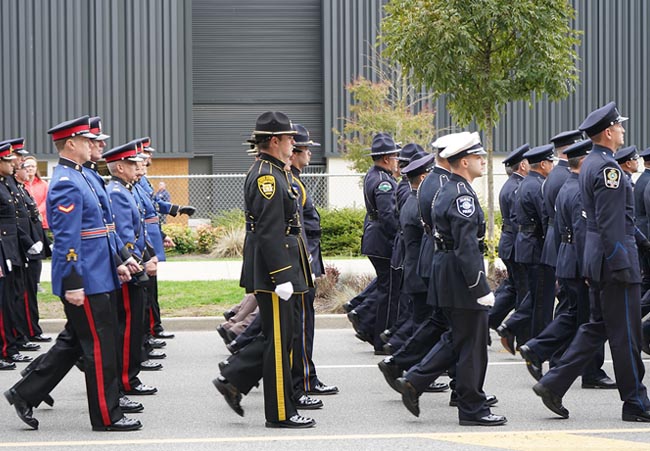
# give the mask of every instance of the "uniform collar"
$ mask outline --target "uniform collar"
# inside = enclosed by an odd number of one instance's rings
[[[82,172],[82,167],[80,164],[66,158],[60,156],[58,164],[63,166],[67,166],[79,172]]]
[[[546,177],[539,173],[535,171],[531,170],[528,175],[529,176],[536,177],[542,179],[542,180],[546,179]]]
[[[433,171],[433,172],[449,176],[451,173],[450,171],[445,168],[441,167],[442,166],[435,165]]]
[[[90,160],[83,164],[83,167],[90,169],[94,171],[97,171],[97,164],[94,162]]]
[[[556,167],[564,167],[569,168],[568,161],[563,159],[559,159],[557,164]]]
[[[111,180],[118,182],[128,189],[130,191],[132,190],[133,186],[134,185],[130,183],[125,181],[118,177],[112,175]]]
[[[594,144],[591,152],[593,153],[594,151],[598,152],[602,152],[607,155],[613,158],[614,152],[610,149],[606,147],[596,144]]]
[[[511,177],[516,176],[517,176],[522,179],[526,177],[521,174],[517,172],[513,172],[511,176]]]
[[[301,171],[297,168],[293,166],[290,167],[291,171],[291,172],[294,176],[299,177],[301,173]]]
[[[392,171],[389,170],[377,165],[373,165],[374,168],[379,171],[384,172],[388,174],[392,177]]]
[[[259,158],[261,160],[267,161],[274,164],[278,166],[284,170],[284,168],[286,165],[284,162],[267,153],[261,152]]]

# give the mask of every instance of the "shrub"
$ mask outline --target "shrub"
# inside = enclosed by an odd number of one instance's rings
[[[361,240],[363,232],[363,223],[365,214],[365,210],[348,208],[330,210],[324,209],[320,211],[322,232],[321,243],[321,249],[324,255],[333,255],[356,256],[360,254]]]
[[[222,229],[210,255],[213,257],[225,258],[223,257],[241,257],[243,254],[243,250],[245,235],[245,228],[241,226],[234,228],[231,227]]]
[[[164,233],[170,237],[175,242],[175,247],[169,250],[169,254],[188,254],[195,253],[197,249],[197,243],[191,229],[186,226],[178,224],[164,224],[163,229]]]
[[[223,229],[206,225],[200,226],[196,229],[197,245],[197,252],[202,253],[210,253],[214,248],[219,238],[223,233]]]
[[[239,208],[234,209],[221,211],[213,216],[211,219],[212,227],[222,227],[225,229],[232,228],[243,227],[245,223],[245,219],[243,210]]]

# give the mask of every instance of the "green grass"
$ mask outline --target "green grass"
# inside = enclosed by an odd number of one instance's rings
[[[219,315],[232,306],[240,302],[244,294],[243,288],[239,287],[239,282],[235,280],[221,280],[217,281],[158,281],[159,301],[163,317],[182,316],[212,316]],[[52,318],[63,318],[64,316],[61,302],[58,297],[51,294],[51,283],[44,282],[40,284],[46,292],[38,294],[40,316],[45,319]]]

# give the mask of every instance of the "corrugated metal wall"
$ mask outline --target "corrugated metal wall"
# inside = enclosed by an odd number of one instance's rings
[[[0,127],[0,137],[26,136],[28,148],[37,155],[54,154],[54,149],[45,131],[58,122],[84,114],[101,114],[107,132],[112,136],[109,147],[146,134],[150,135],[158,152],[171,156],[191,150],[191,55],[190,50],[191,2],[182,0],[3,0],[0,4],[0,24],[2,31],[0,54],[2,69],[0,73],[2,120]]]
[[[645,0],[614,1],[610,0],[571,0],[577,13],[574,27],[584,32],[579,50],[579,65],[581,82],[574,94],[563,101],[552,103],[545,99],[535,102],[532,109],[524,102],[517,102],[507,106],[495,131],[495,151],[508,151],[525,142],[537,145],[547,143],[549,138],[560,131],[576,128],[588,112],[612,100],[616,101],[622,114],[628,117],[626,141],[641,148],[650,147],[650,129],[647,125],[650,111],[648,92],[650,72],[650,34],[647,27],[650,22],[650,4]],[[349,114],[350,99],[344,86],[359,74],[374,80],[375,74],[368,68],[373,66],[374,58],[368,43],[374,44],[383,11],[381,7],[388,0],[370,0],[361,2],[341,0],[323,0],[323,68],[325,76],[325,131],[334,127],[341,130],[343,125],[341,118]],[[434,124],[438,129],[450,127],[453,123],[445,107],[445,98],[434,102],[438,114]],[[336,155],[336,138],[332,133],[325,135],[326,151]]]
[[[319,0],[223,0],[193,0],[193,75],[194,151],[198,154],[218,156],[212,160],[214,173],[242,172],[250,166],[251,160],[244,151],[245,147],[241,145],[253,129],[258,115],[267,110],[283,110],[293,121],[302,123],[310,130],[314,140],[320,140],[323,135],[323,108],[321,50],[321,13]],[[311,162],[318,164],[323,162],[323,151],[315,151]]]

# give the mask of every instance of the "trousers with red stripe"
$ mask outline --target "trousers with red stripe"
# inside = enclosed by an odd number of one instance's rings
[[[146,359],[144,354],[145,328],[145,316],[146,294],[144,288],[132,282],[121,285],[123,289],[119,293],[117,304],[118,330],[118,365],[120,369],[120,386],[123,391],[128,392],[141,383],[138,377],[140,370],[140,364]]]
[[[83,306],[75,306],[63,300],[67,321],[63,331],[58,335],[55,342],[48,352],[42,355],[32,364],[28,368],[27,374],[13,386],[17,393],[32,406],[37,407],[70,370],[79,357],[83,357],[85,369],[85,378],[91,425],[97,427],[110,425],[123,417],[119,404],[118,372],[116,362],[116,317],[114,305],[108,293],[87,296]]]

